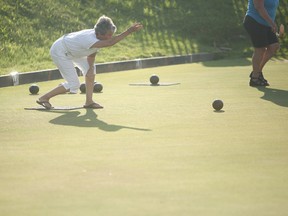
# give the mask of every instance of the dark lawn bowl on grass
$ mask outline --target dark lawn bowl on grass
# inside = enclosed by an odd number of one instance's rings
[[[160,79],[158,78],[160,77],[155,74],[154,74],[152,75],[151,75],[150,79],[150,83],[153,85],[158,85]]]
[[[40,89],[38,85],[36,84],[32,84],[29,88],[29,92],[33,95],[39,94],[38,93]]]
[[[103,88],[103,85],[101,83],[95,82],[94,84],[93,91],[94,93],[98,93],[102,92]]]
[[[214,100],[212,104],[212,108],[213,107],[215,111],[219,111],[223,108],[224,104],[222,100],[216,99],[218,100]]]

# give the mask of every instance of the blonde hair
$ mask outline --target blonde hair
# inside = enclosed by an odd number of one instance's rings
[[[100,17],[94,27],[94,29],[96,34],[105,35],[107,32],[112,31],[114,33],[116,32],[117,28],[114,24],[111,18],[108,17],[104,15]]]

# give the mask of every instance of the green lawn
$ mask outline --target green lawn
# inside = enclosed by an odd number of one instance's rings
[[[0,210],[2,216],[42,216],[46,215],[65,216],[95,215],[100,216],[155,216],[185,215],[210,216],[283,216],[287,214],[288,194],[288,135],[288,111],[287,62],[271,62],[267,65],[265,74],[272,86],[265,88],[252,88],[248,86],[248,76],[251,70],[250,61],[243,59],[237,60],[224,60],[119,72],[102,74],[97,74],[97,80],[104,85],[103,93],[94,95],[98,102],[104,106],[104,110],[40,111],[28,111],[23,108],[36,106],[35,100],[40,96],[30,96],[28,91],[29,85],[1,88],[0,93],[1,106],[0,111]],[[65,106],[83,105],[85,95],[60,95],[51,101],[54,106]],[[181,85],[165,86],[129,86],[130,83],[148,82],[150,75],[156,73],[160,78],[160,82],[179,82]],[[62,81],[39,82],[41,95]],[[211,105],[214,99],[223,99],[224,107],[222,112],[214,112]]]

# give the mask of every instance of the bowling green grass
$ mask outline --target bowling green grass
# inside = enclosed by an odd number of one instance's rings
[[[42,216],[46,215],[61,216],[95,215],[100,216],[148,216],[173,216],[177,215],[218,216],[286,216],[288,209],[288,152],[287,119],[288,113],[287,62],[279,61],[269,62],[264,72],[272,86],[265,88],[252,88],[248,86],[248,76],[250,72],[250,61],[245,59],[232,60],[224,60],[127,71],[97,75],[97,80],[103,84],[103,93],[94,95],[96,100],[104,106],[104,110],[40,111],[28,111],[23,108],[36,106],[35,100],[40,96],[28,95],[29,84],[0,89],[0,138],[0,210],[2,216]],[[82,94],[73,95],[65,94],[50,101],[56,106],[77,106],[83,104],[84,98]],[[160,83],[182,83],[178,85],[166,86],[131,86],[130,83],[147,83],[151,74],[157,74],[160,78]],[[61,80],[38,83],[41,94],[59,84]],[[211,105],[214,99],[221,99],[224,103],[223,112],[214,112]]]

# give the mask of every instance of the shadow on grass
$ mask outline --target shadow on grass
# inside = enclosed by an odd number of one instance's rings
[[[131,127],[119,125],[109,124],[105,122],[98,119],[96,114],[93,109],[87,109],[85,115],[79,115],[82,114],[78,111],[66,112],[60,112],[60,113],[64,114],[49,121],[49,122],[56,125],[70,126],[79,127],[94,127],[107,132],[114,132],[118,131],[122,129],[128,129],[142,131],[152,131],[149,129]]]
[[[265,100],[269,101],[277,105],[284,107],[288,107],[288,91],[286,90],[276,89],[272,88],[258,87],[257,89],[265,94],[261,97],[264,101]]]

